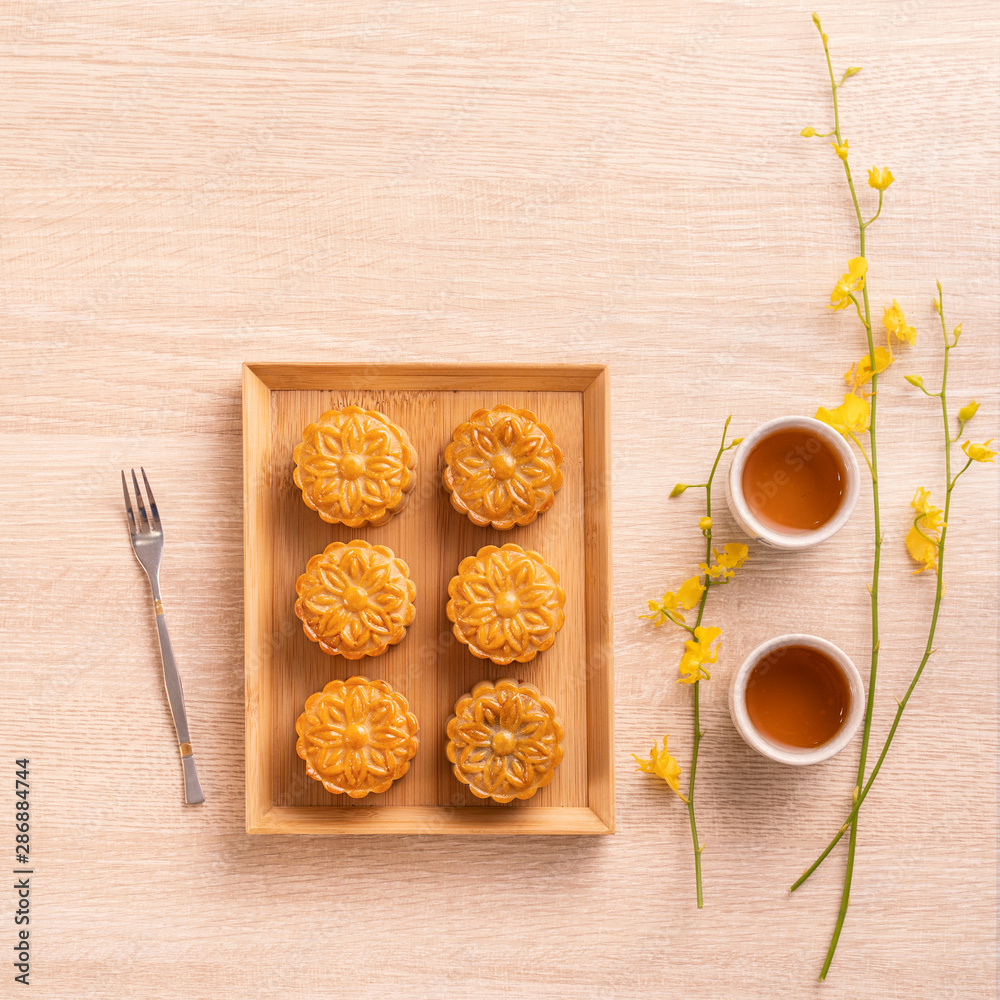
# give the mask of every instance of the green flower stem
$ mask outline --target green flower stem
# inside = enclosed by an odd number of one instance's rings
[[[873,490],[874,530],[874,548],[872,580],[869,590],[871,597],[871,653],[869,683],[861,747],[854,798],[858,800],[860,789],[864,783],[878,665],[879,641],[878,596],[880,558],[882,539],[880,512],[876,434],[877,382],[875,347],[872,332],[868,284],[866,280],[862,289],[864,309],[863,323],[866,331],[872,372],[869,433],[870,449],[868,458]],[[858,815],[856,810],[851,813],[847,864],[839,913],[827,954],[819,978],[824,981],[832,963],[848,908],[856,850]],[[834,77],[827,36],[823,31],[818,16],[814,14],[813,19],[821,36],[831,84],[835,119],[835,134],[838,146],[843,146],[839,120],[838,85]],[[856,215],[859,232],[859,256],[865,258],[865,238],[867,225],[863,219],[849,164],[846,158],[842,160]]]
[[[902,699],[897,700],[897,710],[893,722],[872,772],[859,795],[845,823],[817,859],[796,881],[791,887],[791,892],[800,887],[822,863],[840,840],[857,814],[881,769],[907,704],[933,651],[933,645],[943,593],[943,573],[947,524],[950,512],[951,496],[961,472],[951,479],[951,449],[953,442],[950,432],[946,395],[949,353],[954,344],[949,344],[943,314],[943,305],[940,284],[938,286],[945,350],[941,392],[932,394],[940,397],[945,444],[945,468],[946,496],[940,540],[934,540],[939,549],[936,582],[935,600],[923,656]],[[969,467],[971,459],[961,471]]]
[[[951,488],[955,488],[954,487],[961,475],[965,473],[972,464],[973,460],[969,458],[965,465],[956,475],[951,482]]]
[[[873,477],[874,477],[875,473],[874,469],[870,460],[862,445],[853,432],[849,432],[849,436],[851,440],[858,448],[865,460]]]
[[[848,293],[848,296],[855,305],[859,320],[870,333],[870,323],[862,313],[861,311],[861,307],[853,293]],[[872,369],[874,372],[874,360],[872,363]],[[863,256],[863,251],[861,255]]]
[[[937,547],[939,540],[927,534],[921,527],[919,522],[923,519],[924,514],[920,513],[913,521],[913,528],[924,540]]]
[[[702,849],[698,837],[695,812],[695,789],[697,762],[701,738],[705,735],[700,726],[700,678],[709,678],[709,672],[701,665],[699,679],[693,682],[694,738],[687,797],[680,795],[687,805],[693,845],[695,862],[697,906],[701,909],[704,905],[703,894],[701,857]],[[723,453],[738,445],[743,438],[735,439],[726,444],[726,437],[732,416],[726,418],[720,443],[707,482],[698,484],[677,484],[671,492],[670,497],[678,496],[691,488],[704,488],[706,492],[706,505],[705,514],[708,524],[703,530],[706,547],[705,564],[706,568],[711,564],[712,550],[711,514],[712,510],[712,486]],[[657,606],[655,602],[650,602],[655,614],[643,616],[657,623],[656,613],[683,629],[695,638],[704,616],[709,591],[713,585],[712,576],[706,571],[699,601],[696,620],[693,626],[689,625],[664,606]],[[719,580],[719,586],[729,580]]]
[[[695,776],[699,746],[702,733],[700,729],[699,704],[699,680],[694,683],[693,699],[694,719],[694,739],[687,802],[694,851],[697,905],[699,909],[704,906],[702,877],[701,850],[698,839],[694,803]]]
[[[877,213],[864,224],[866,228],[872,224],[880,215],[883,204],[884,191],[880,189],[879,192],[879,199]]]
[[[697,763],[700,741],[704,734],[700,728],[700,710],[699,697],[700,679],[693,684],[694,739],[688,789],[687,804],[694,851],[696,882],[697,907],[702,908],[704,904],[702,878],[701,851],[697,831],[695,812],[695,784]],[[704,485],[706,492],[706,517],[711,518],[712,498],[712,485],[722,454],[727,450],[725,442],[727,430],[732,418],[730,414],[725,421],[720,445],[707,481]],[[702,593],[695,625],[691,629],[692,634],[701,625],[707,601],[708,593],[712,585],[712,579],[706,573],[704,589]],[[705,530],[706,544],[706,566],[711,560],[711,550],[712,528]]]

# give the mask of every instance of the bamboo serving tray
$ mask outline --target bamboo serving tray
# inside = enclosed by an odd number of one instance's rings
[[[609,394],[607,369],[600,366],[349,365],[250,363],[243,365],[245,595],[246,829],[254,834],[608,834],[614,832],[612,612],[611,595]],[[354,528],[326,523],[304,503],[292,480],[292,451],[306,425],[328,410],[352,404],[379,410],[407,431],[418,455],[417,482],[405,509],[383,526]],[[455,427],[477,409],[501,403],[534,411],[551,429],[563,453],[564,484],[552,508],[529,525],[504,532],[477,527],[453,508],[441,482],[443,453]],[[563,760],[552,782],[527,800],[503,805],[478,799],[455,779],[445,753],[445,727],[457,699],[480,680],[507,676],[532,683],[555,702],[565,730]],[[386,680],[406,697],[419,722],[419,748],[407,774],[386,792],[358,800],[332,795],[309,776],[296,753],[295,722],[308,696],[332,680],[357,674]],[[404,640],[380,656],[356,661],[329,656],[306,637],[294,613],[295,583],[310,557],[332,542],[356,539],[387,545],[408,564],[416,587],[416,617]],[[566,593],[566,621],[553,646],[528,663],[500,666],[477,658],[453,637],[445,611],[448,584],[462,558],[487,545],[507,542],[539,551],[558,572]]]

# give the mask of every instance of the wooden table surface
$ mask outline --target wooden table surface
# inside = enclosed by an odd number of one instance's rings
[[[856,318],[823,307],[857,240],[840,164],[824,142],[797,137],[805,124],[826,131],[832,111],[821,46],[806,4],[637,0],[169,1],[10,0],[0,9],[3,61],[2,417],[0,651],[4,682],[0,734],[11,789],[14,757],[31,757],[33,997],[445,997],[811,997],[838,905],[845,858],[841,850],[800,894],[786,889],[845,816],[859,747],[804,773],[757,759],[735,734],[726,709],[727,679],[750,647],[781,631],[815,631],[838,643],[867,671],[871,490],[837,538],[801,557],[756,548],[733,586],[710,599],[725,645],[704,699],[698,809],[705,850],[705,910],[696,911],[687,813],[662,782],[634,771],[631,755],[665,732],[686,769],[691,743],[690,690],[674,683],[680,639],[637,619],[647,599],[682,581],[700,557],[697,500],[666,498],[675,480],[701,480],[727,412],[740,432],[771,416],[836,404],[863,342]],[[240,362],[509,360],[609,364],[613,415],[617,834],[606,838],[256,837],[244,833]],[[942,490],[942,452],[936,407],[901,380],[908,371],[936,378],[942,357],[930,296],[941,279],[951,320],[965,325],[949,378],[955,403],[980,398],[973,439],[998,436],[998,10],[989,0],[873,0],[838,4],[824,12],[836,64],[865,67],[841,94],[854,171],[887,163],[897,178],[868,246],[875,315],[896,296],[921,336],[884,380],[879,418],[884,528],[881,671],[873,732],[879,744],[923,645],[934,581],[913,575],[902,542],[916,485]],[[976,466],[961,483],[952,510],[945,607],[933,657],[862,817],[852,905],[825,996],[867,998],[996,997],[997,481],[994,466]],[[144,464],[155,486],[168,536],[162,578],[208,802],[185,808],[145,580],[125,537],[118,468]],[[12,917],[5,917],[4,995],[20,995],[11,980]],[[725,509],[717,514],[721,542],[736,534]]]

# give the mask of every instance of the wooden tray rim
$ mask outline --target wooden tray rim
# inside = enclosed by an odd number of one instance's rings
[[[605,365],[375,364],[276,362],[243,362],[242,373],[244,522],[246,830],[248,834],[393,834],[588,835],[614,833],[614,728],[610,481],[610,384]],[[588,568],[585,597],[587,650],[587,761],[588,805],[583,807],[545,806],[514,810],[469,806],[381,806],[365,810],[330,806],[276,806],[272,799],[271,725],[269,697],[271,661],[267,652],[273,630],[271,593],[257,586],[261,564],[269,565],[269,557],[255,541],[271,532],[269,492],[271,391],[370,389],[375,380],[379,389],[441,391],[517,389],[531,391],[582,392],[584,411],[585,549]],[[266,411],[268,420],[254,422],[253,416]]]

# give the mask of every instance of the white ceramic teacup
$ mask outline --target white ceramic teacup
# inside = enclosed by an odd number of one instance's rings
[[[729,703],[731,717],[737,730],[748,745],[762,755],[778,762],[796,765],[812,764],[826,760],[838,753],[852,741],[864,717],[866,697],[861,675],[849,657],[835,645],[827,640],[808,634],[786,634],[767,641],[752,651],[734,675],[730,686]],[[824,654],[841,670],[847,682],[850,695],[850,704],[846,718],[833,737],[825,743],[813,748],[800,748],[774,742],[762,734],[752,723],[747,709],[746,694],[747,681],[753,669],[778,648],[803,646],[815,649]]]
[[[726,493],[729,509],[742,530],[753,539],[777,548],[797,550],[811,547],[831,537],[849,520],[856,506],[860,490],[860,474],[858,464],[851,448],[845,439],[829,425],[811,417],[789,416],[774,419],[763,423],[744,439],[735,451],[726,480]],[[757,444],[764,438],[776,432],[801,429],[821,440],[840,458],[845,474],[844,493],[835,514],[825,524],[808,531],[783,530],[764,524],[752,512],[743,491],[742,479],[746,460]],[[789,455],[789,462],[801,461],[798,457]]]

